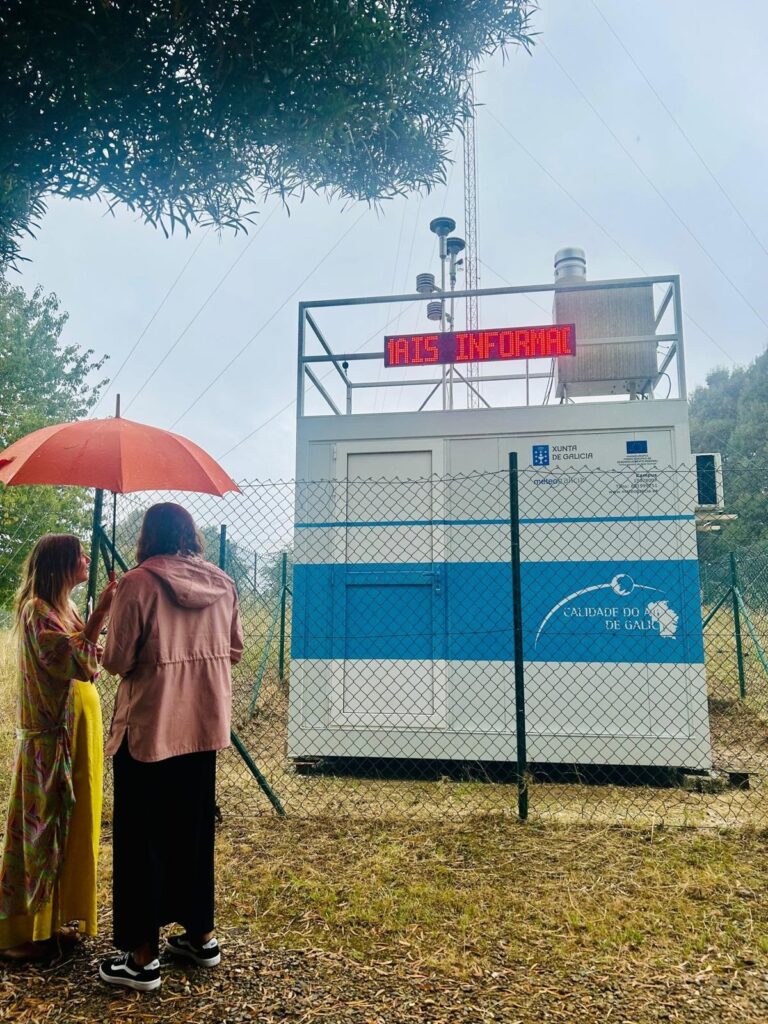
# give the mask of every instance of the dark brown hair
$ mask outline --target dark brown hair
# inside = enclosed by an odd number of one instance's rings
[[[46,534],[38,540],[25,561],[22,580],[15,597],[15,613],[17,624],[20,620],[22,611],[27,601],[35,597],[43,599],[61,614],[67,616],[67,602],[69,591],[73,588],[82,553],[81,541],[74,535]]]
[[[190,514],[180,505],[168,502],[154,505],[148,509],[144,517],[137,544],[137,561],[140,563],[154,555],[176,555],[202,554],[203,548],[203,541]]]

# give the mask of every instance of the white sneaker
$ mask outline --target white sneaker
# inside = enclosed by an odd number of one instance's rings
[[[159,959],[155,959],[146,965],[142,966],[136,964],[131,954],[127,953],[119,956],[107,958],[100,963],[99,970],[99,976],[101,980],[108,984],[121,986],[141,991],[151,991],[160,987],[161,983],[160,964]]]
[[[220,950],[216,939],[214,938],[201,945],[192,942],[185,933],[179,935],[169,936],[167,940],[167,952],[194,961],[197,965],[205,967],[213,967],[218,965],[221,960]]]

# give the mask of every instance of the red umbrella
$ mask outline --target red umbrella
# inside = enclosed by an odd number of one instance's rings
[[[72,485],[110,490],[115,494],[143,490],[164,490],[204,492],[221,496],[229,491],[239,491],[238,487],[223,469],[201,448],[182,436],[117,416],[113,418],[76,421],[42,428],[20,439],[0,453],[0,482],[9,485]],[[113,502],[112,561],[114,566],[115,497]]]
[[[98,488],[120,493],[144,490],[185,490],[219,495],[239,489],[232,479],[203,449],[180,435],[119,417],[104,419],[84,420],[45,427],[22,438],[0,453],[0,482],[10,485],[42,484],[69,485]]]
[[[221,496],[230,491],[239,491],[239,487],[203,449],[182,436],[119,417],[119,397],[118,414],[115,418],[71,422],[43,428],[22,438],[0,453],[0,482],[9,485],[45,484],[56,485],[73,485],[113,491],[112,564],[114,569],[115,544],[116,494],[144,490],[166,490],[204,492]],[[232,740],[253,775],[279,814],[285,816],[282,804],[254,763],[236,733],[232,732]],[[94,518],[94,536],[101,530],[101,496],[97,495]],[[93,596],[89,580],[89,594]]]

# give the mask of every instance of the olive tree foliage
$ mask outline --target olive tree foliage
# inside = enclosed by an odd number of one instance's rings
[[[50,424],[84,417],[96,401],[106,380],[94,385],[92,375],[102,368],[105,359],[95,359],[92,351],[60,343],[60,336],[67,319],[54,295],[44,295],[39,286],[30,297],[20,288],[0,278],[0,450],[32,431]],[[20,568],[26,554],[36,539],[45,532],[73,532],[84,535],[88,527],[92,499],[87,491],[79,488],[21,486],[8,488],[0,483],[0,609],[7,606],[17,585]]]
[[[244,230],[265,196],[301,197],[306,189],[323,190],[345,199],[376,201],[415,189],[428,189],[444,180],[451,134],[468,112],[467,86],[469,71],[484,56],[513,44],[531,47],[532,0],[132,0],[6,0],[0,6],[0,123],[0,264],[17,261],[22,234],[33,231],[51,194],[74,198],[101,197],[111,206],[124,205],[167,232],[201,223]]]

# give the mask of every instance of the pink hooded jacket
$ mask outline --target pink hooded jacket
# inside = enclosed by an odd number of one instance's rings
[[[150,762],[192,752],[216,750],[229,746],[231,714],[231,664],[239,662],[244,648],[236,589],[230,576],[198,556],[163,555],[149,558],[122,577],[113,604],[103,663],[105,669],[122,677],[116,696],[115,708],[105,753],[114,756],[126,735],[129,751],[136,760]]]

